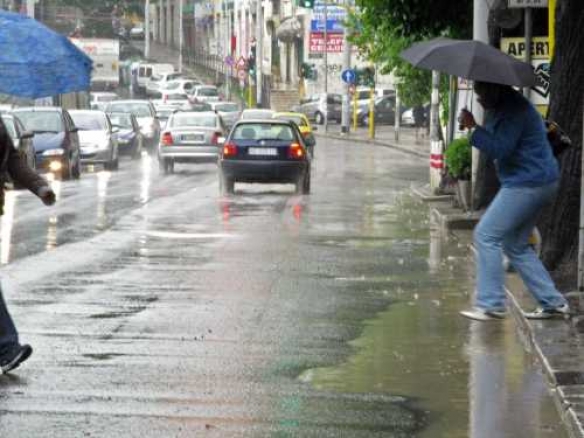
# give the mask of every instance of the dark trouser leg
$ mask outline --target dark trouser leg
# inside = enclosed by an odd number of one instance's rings
[[[13,321],[9,313],[0,288],[0,356],[4,355],[7,352],[14,348],[14,346],[18,345],[18,334]]]

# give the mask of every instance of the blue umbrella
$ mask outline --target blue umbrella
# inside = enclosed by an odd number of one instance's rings
[[[89,89],[92,64],[92,60],[80,50],[64,36],[57,33],[31,18],[22,15],[4,11],[0,11],[0,93],[16,96],[32,98],[40,98]]]

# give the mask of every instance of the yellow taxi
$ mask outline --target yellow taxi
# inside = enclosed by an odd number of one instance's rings
[[[304,114],[295,112],[275,112],[272,117],[275,119],[285,120],[290,121],[296,124],[305,141],[307,147],[312,150],[316,142],[313,132],[317,129],[311,126],[309,120]]]

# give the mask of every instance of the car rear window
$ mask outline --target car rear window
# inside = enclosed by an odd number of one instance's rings
[[[239,107],[237,104],[233,103],[221,103],[214,106],[214,107],[217,111],[226,112],[235,112],[239,111]]]
[[[216,115],[199,114],[175,114],[169,126],[174,127],[189,127],[193,126],[198,127],[215,127],[217,124]]]
[[[218,92],[217,89],[213,88],[200,88],[197,94],[200,96],[210,97],[214,97],[218,96]]]
[[[239,124],[234,130],[232,136],[232,140],[270,140],[293,141],[296,139],[293,129],[289,125],[277,124],[267,124],[256,123],[252,124]]]
[[[137,117],[153,117],[148,103],[138,103],[140,102],[133,103],[129,103],[119,102],[121,103],[111,102],[108,107],[108,112],[126,112],[134,114]]]
[[[75,124],[75,126],[81,130],[90,131],[98,131],[105,130],[107,126],[106,120],[102,113],[93,114],[89,113],[71,113],[71,116]]]
[[[186,95],[182,94],[168,94],[170,95],[166,95],[165,100],[170,101],[187,101],[188,99],[188,97]]]

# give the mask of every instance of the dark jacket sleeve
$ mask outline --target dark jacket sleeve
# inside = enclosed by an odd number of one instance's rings
[[[31,169],[15,148],[11,139],[3,123],[0,121],[0,144],[6,148],[7,152],[6,170],[12,179],[32,192],[38,195],[38,190],[42,187],[48,186],[46,180]]]

